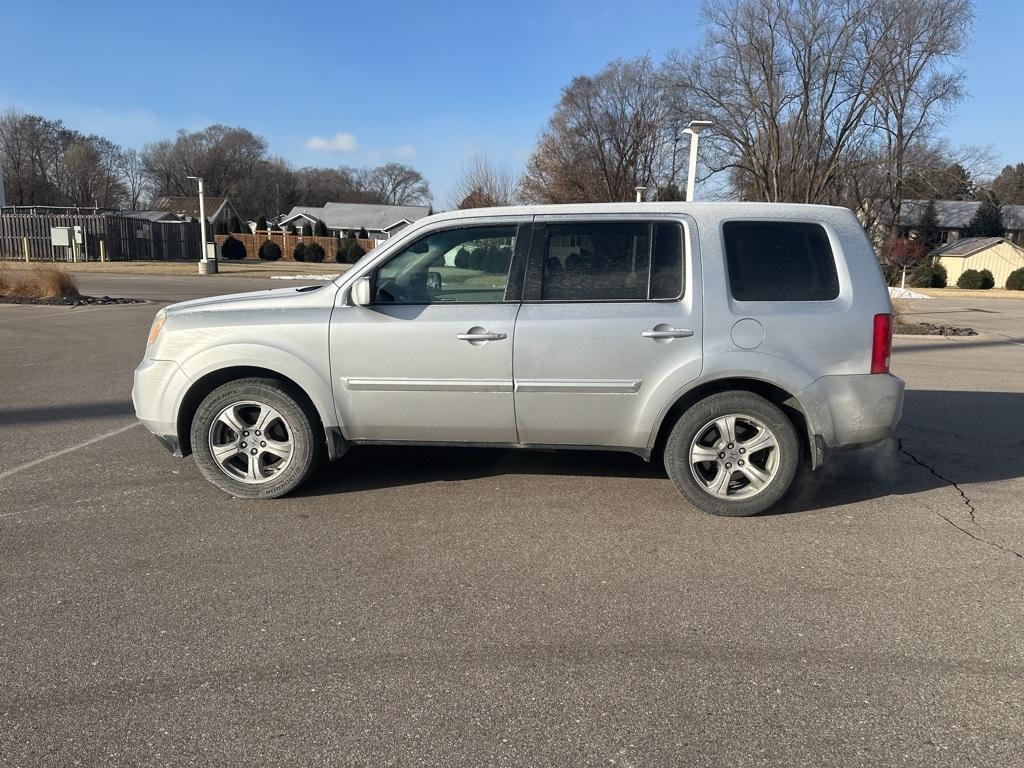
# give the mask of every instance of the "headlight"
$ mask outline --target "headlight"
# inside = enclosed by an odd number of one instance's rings
[[[155,317],[150,330],[147,342],[147,347],[153,344],[158,337],[166,321],[166,314],[164,310],[160,310]]]

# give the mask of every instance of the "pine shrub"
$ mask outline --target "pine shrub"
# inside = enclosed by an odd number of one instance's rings
[[[352,240],[346,252],[346,259],[347,263],[352,264],[356,263],[366,252],[365,250],[357,240]]]
[[[961,274],[957,281],[957,287],[964,289],[968,289],[972,290],[981,289],[982,285],[982,277],[978,270],[968,269]]]
[[[325,260],[325,252],[322,246],[319,243],[313,242],[306,246],[305,250],[304,259],[306,262],[321,263]]]
[[[258,252],[258,255],[261,260],[270,261],[276,261],[281,259],[282,253],[280,246],[276,243],[270,240],[266,240],[261,245]]]
[[[247,258],[247,252],[243,242],[229,235],[222,244],[221,249],[221,257],[228,260],[239,260]]]
[[[1024,268],[1019,268],[1019,269],[1012,271],[1008,276],[1006,283],[1006,289],[1013,290],[1024,291]]]
[[[994,288],[995,283],[993,273],[987,269],[982,269],[979,273],[981,283],[980,288],[985,290]]]
[[[306,259],[306,245],[302,242],[295,245],[292,255],[294,261],[299,262],[304,262]]]

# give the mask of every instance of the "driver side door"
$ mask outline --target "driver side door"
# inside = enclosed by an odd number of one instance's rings
[[[378,266],[371,272],[371,305],[363,307],[347,304],[336,307],[331,319],[330,350],[333,385],[338,412],[348,438],[357,441],[515,443],[517,436],[513,397],[512,358],[514,328],[522,285],[508,279],[515,259],[526,258],[516,250],[528,240],[526,222],[505,219],[499,222],[446,227],[428,232]]]

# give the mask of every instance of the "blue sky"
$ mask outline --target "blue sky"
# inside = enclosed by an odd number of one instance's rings
[[[520,170],[565,85],[576,74],[595,72],[613,58],[648,54],[657,59],[670,49],[691,47],[699,38],[697,0],[613,2],[603,0],[500,3],[488,2],[256,2],[96,3],[7,0],[3,14],[6,41],[0,48],[0,108],[14,107],[60,119],[77,130],[98,133],[132,147],[215,122],[243,126],[267,138],[272,152],[300,165],[372,165],[392,159],[411,164],[425,173],[441,206],[467,157],[478,152]],[[1024,4],[1018,0],[981,0],[968,60],[970,97],[959,107],[946,132],[958,143],[991,144],[1002,162],[1024,161],[1024,105],[1011,86],[1018,69],[1011,64],[1024,22]]]

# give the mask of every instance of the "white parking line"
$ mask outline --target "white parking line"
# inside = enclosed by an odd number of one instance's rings
[[[17,466],[0,473],[0,481],[43,463],[117,435],[142,425],[139,421],[128,425],[95,437]],[[1,518],[9,515],[0,515]]]
[[[17,320],[38,319],[51,317],[77,315],[82,313],[99,309],[99,307],[78,308],[69,306],[66,311],[46,314],[24,314],[19,317],[6,317],[3,319],[12,320]]]

